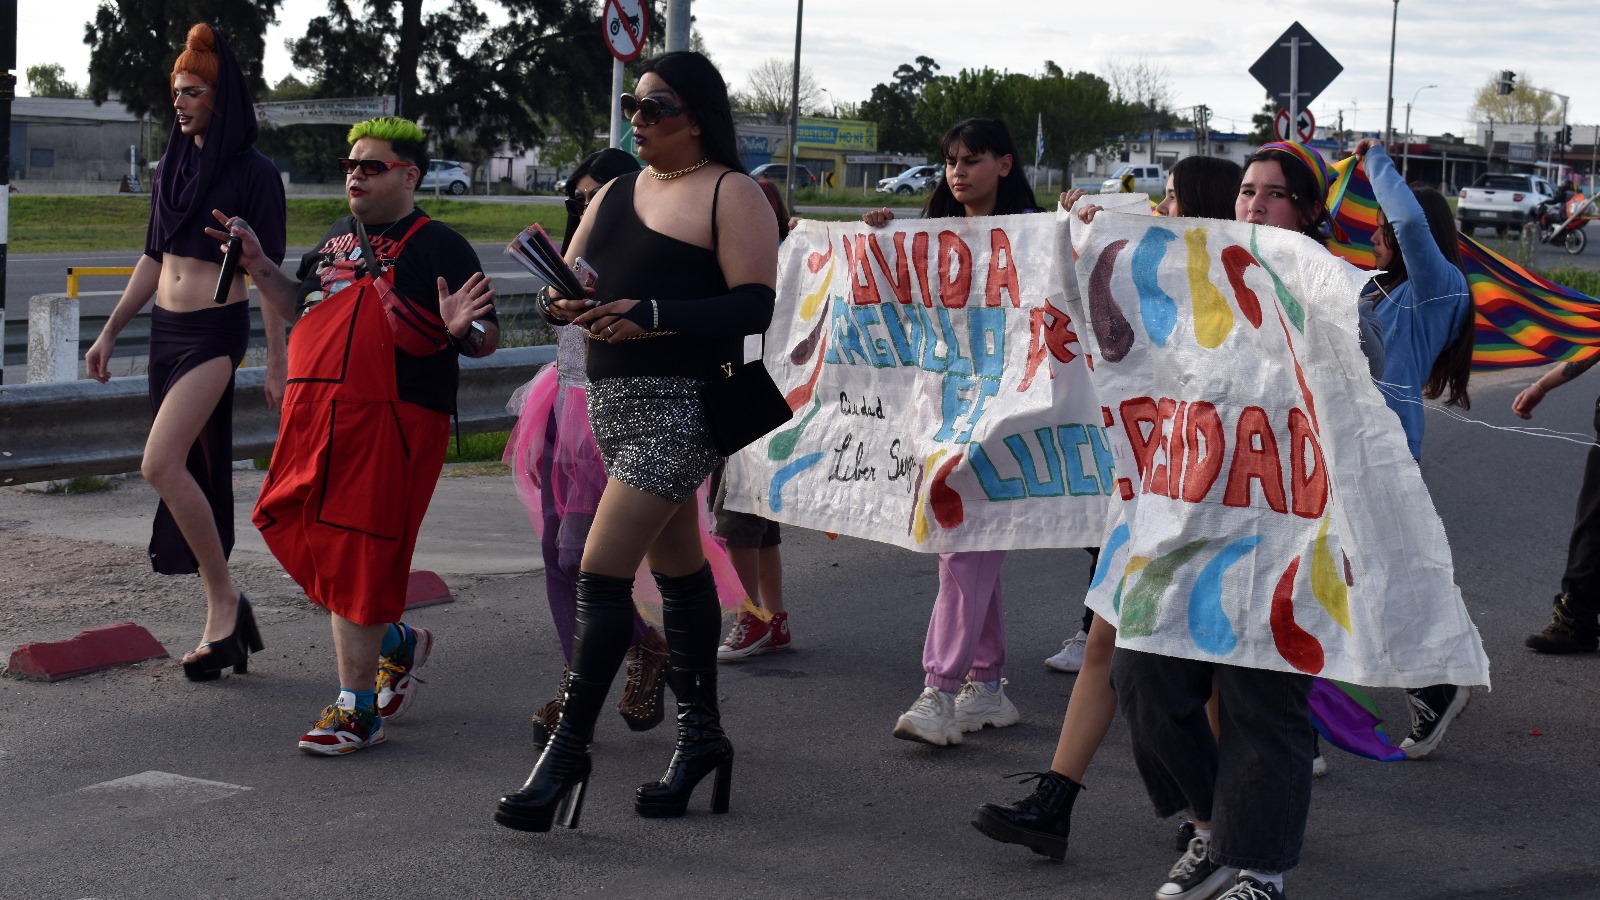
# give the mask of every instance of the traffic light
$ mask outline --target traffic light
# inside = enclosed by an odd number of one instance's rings
[[[1497,83],[1497,94],[1502,96],[1512,94],[1514,90],[1515,73],[1510,70],[1502,70]]]
[[[1570,147],[1572,144],[1572,125],[1566,125],[1562,133],[1561,143],[1563,147]]]

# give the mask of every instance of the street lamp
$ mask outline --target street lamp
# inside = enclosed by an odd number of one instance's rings
[[[1436,83],[1420,87],[1414,92],[1413,101],[1406,103],[1406,114],[1405,123],[1406,143],[1403,158],[1402,172],[1409,178],[1409,148],[1412,138],[1409,123],[1411,110],[1418,96],[1422,90],[1437,88]]]
[[[1390,55],[1384,142],[1386,147],[1392,142],[1393,134],[1392,128],[1394,69],[1397,30],[1398,8],[1399,0],[1393,0],[1393,16],[1391,30],[1391,50]]]
[[[819,90],[829,96],[833,118],[837,119],[838,115],[837,100],[827,88],[823,87],[819,87]]]

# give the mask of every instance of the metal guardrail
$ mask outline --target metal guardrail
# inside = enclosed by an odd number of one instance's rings
[[[151,419],[146,376],[115,377],[103,385],[90,380],[49,384],[0,385],[0,485],[11,485],[89,475],[102,475],[138,471]],[[457,399],[461,434],[508,430],[515,422],[505,407],[514,390],[532,378],[539,366],[555,361],[555,345],[503,349],[484,359],[462,359]],[[263,390],[265,368],[241,368],[236,375],[233,459],[248,459],[269,455],[277,437],[279,414],[266,408]]]

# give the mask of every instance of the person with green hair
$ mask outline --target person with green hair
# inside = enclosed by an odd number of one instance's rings
[[[299,741],[300,750],[317,755],[343,755],[384,741],[384,724],[404,712],[416,695],[415,671],[427,661],[433,634],[400,622],[417,534],[442,468],[456,396],[459,356],[482,357],[494,352],[499,336],[491,285],[468,241],[415,206],[415,188],[429,162],[426,133],[410,120],[387,116],[356,124],[349,133],[350,157],[340,160],[351,215],[337,220],[291,276],[266,257],[248,221],[213,211],[221,227],[207,230],[217,240],[241,239],[241,264],[254,278],[263,300],[295,324],[287,349],[287,381],[279,437],[253,519],[269,548],[310,599],[330,611],[340,687],[338,698]]]

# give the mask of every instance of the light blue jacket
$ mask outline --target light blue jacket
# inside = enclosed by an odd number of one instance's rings
[[[1395,231],[1408,275],[1406,280],[1377,300],[1375,311],[1382,325],[1384,365],[1380,386],[1389,407],[1399,416],[1412,456],[1419,459],[1424,430],[1424,411],[1421,394],[1436,359],[1451,344],[1472,306],[1465,274],[1443,255],[1432,235],[1419,202],[1382,148],[1374,147],[1367,151],[1363,163],[1379,204]]]

